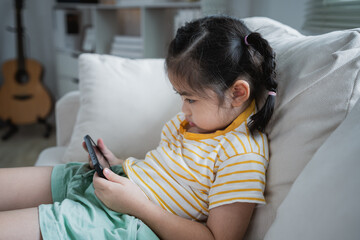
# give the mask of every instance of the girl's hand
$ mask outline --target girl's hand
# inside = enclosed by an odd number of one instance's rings
[[[105,145],[102,139],[100,137],[97,141],[97,145],[98,147],[105,157],[107,159],[108,163],[106,161],[96,149],[95,150],[97,157],[100,163],[104,168],[108,166],[110,163],[110,166],[121,164],[123,163],[123,160],[122,159],[118,159]],[[94,167],[91,160],[90,155],[88,156],[90,167],[93,168],[95,168]],[[86,152],[88,152],[85,142],[82,142],[82,145]]]
[[[107,179],[99,177],[97,173],[94,176],[93,181],[93,185],[95,189],[95,193],[98,198],[110,209],[114,211],[135,216],[137,216],[138,212],[143,210],[145,206],[151,202],[137,185],[132,182],[127,178],[118,175],[113,172],[110,169],[106,168],[104,170],[104,174]]]

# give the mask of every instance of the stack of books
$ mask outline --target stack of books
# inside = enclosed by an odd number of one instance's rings
[[[143,37],[133,36],[116,35],[113,40],[110,53],[112,55],[128,58],[143,58],[143,52],[144,48]]]

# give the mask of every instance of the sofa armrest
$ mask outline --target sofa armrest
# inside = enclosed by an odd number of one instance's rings
[[[80,95],[79,91],[73,91],[68,93],[58,100],[56,103],[55,112],[56,110],[56,140],[57,146],[66,146],[69,144],[77,117],[77,113],[79,109],[80,101]]]

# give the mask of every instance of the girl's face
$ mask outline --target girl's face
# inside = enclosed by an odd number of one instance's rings
[[[220,105],[219,100],[216,94],[213,90],[206,90],[207,98],[197,96],[193,93],[180,88],[173,85],[176,92],[182,97],[183,103],[182,107],[182,111],[185,115],[186,119],[189,123],[186,129],[190,132],[197,133],[211,133],[220,130],[224,129],[239,115],[239,111],[235,110],[232,106],[231,102],[231,97],[227,96],[226,95],[224,103]]]
[[[205,89],[205,94],[199,94],[186,85],[182,79],[176,77],[169,72],[169,79],[175,91],[181,96],[183,101],[182,110],[189,124],[186,126],[187,132],[200,133],[212,133],[218,130],[223,130],[229,125],[246,109],[250,102],[248,101],[250,94],[250,87],[246,80],[236,80],[232,87],[231,87],[225,92],[224,101],[220,103],[217,95],[212,89]]]

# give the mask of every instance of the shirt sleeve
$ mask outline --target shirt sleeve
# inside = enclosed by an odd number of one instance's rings
[[[264,192],[265,186],[265,175],[268,163],[264,156],[254,153],[248,153],[231,157],[219,164],[215,179],[209,191],[209,209],[223,205],[238,202],[247,202],[265,204]]]

